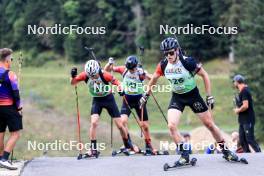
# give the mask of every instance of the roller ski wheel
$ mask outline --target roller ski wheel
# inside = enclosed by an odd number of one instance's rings
[[[170,167],[168,163],[165,163],[163,167],[164,171],[167,171]]]
[[[117,151],[115,150],[113,151],[112,152],[112,157],[115,157],[117,155]]]
[[[191,165],[194,166],[196,165],[197,159],[198,158],[192,158],[190,162]]]
[[[248,161],[244,158],[240,158],[240,160],[239,160],[241,163],[248,164]]]
[[[167,171],[172,168],[177,168],[187,166],[195,166],[197,161],[197,158],[192,158],[189,162],[185,163],[182,163],[180,160],[175,162],[174,165],[171,166],[167,163],[164,164],[163,169],[165,171]]]
[[[81,160],[83,157],[84,156],[80,153],[79,155],[78,153],[77,160]]]

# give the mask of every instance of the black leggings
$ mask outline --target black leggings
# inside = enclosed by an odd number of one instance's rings
[[[240,124],[239,127],[239,139],[244,152],[250,152],[249,145],[252,147],[255,152],[261,152],[261,150],[258,144],[255,139],[254,132],[254,124],[250,123],[248,124]]]

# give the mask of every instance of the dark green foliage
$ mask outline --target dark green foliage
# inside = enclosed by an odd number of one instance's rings
[[[247,83],[251,89],[253,94],[255,109],[257,125],[256,130],[258,139],[264,140],[264,96],[263,92],[264,86],[264,81],[263,77],[264,73],[264,64],[263,60],[264,52],[264,30],[263,26],[264,22],[263,13],[264,9],[264,5],[262,0],[249,1],[250,0],[244,0],[242,5],[243,11],[243,16],[241,16],[241,33],[238,37],[237,46],[236,44],[237,54],[238,58],[242,58],[238,62],[240,65],[239,69],[236,71],[242,74],[247,78]]]
[[[143,45],[159,59],[160,55],[159,48],[160,43],[166,36],[160,34],[160,25],[181,26],[188,24],[194,24],[194,26],[200,26],[204,24],[212,26],[225,25],[224,19],[224,14],[227,10],[229,6],[233,4],[231,0],[203,0],[199,1],[191,0],[190,1],[176,0],[158,1],[146,0],[129,1],[123,0],[116,1],[112,0],[36,0],[17,0],[11,1],[5,0],[1,0],[0,13],[1,22],[0,35],[0,47],[11,47],[14,49],[35,50],[35,53],[51,50],[66,57],[67,59],[78,62],[84,62],[89,57],[83,46],[94,47],[98,58],[106,59],[110,56],[120,58],[137,52],[137,45]],[[206,60],[222,56],[226,56],[228,52],[230,36],[222,35],[194,35],[179,35],[178,37],[182,46],[188,55],[196,56],[199,59]],[[27,25],[34,25],[46,27],[55,25],[60,23],[62,26],[77,25],[81,27],[98,27],[102,26],[106,27],[106,34],[100,35],[79,35],[75,34],[67,35],[53,35],[49,34],[41,35],[27,35]]]

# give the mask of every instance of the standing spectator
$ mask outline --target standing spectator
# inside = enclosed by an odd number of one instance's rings
[[[239,140],[243,149],[244,152],[250,152],[250,146],[256,152],[261,152],[261,150],[257,142],[256,142],[254,134],[255,116],[252,97],[249,89],[245,82],[245,78],[241,75],[237,75],[233,78],[233,82],[235,87],[239,92],[238,96],[235,97],[236,107],[233,111],[238,115],[239,129]]]
[[[9,169],[14,170],[18,168],[8,162],[9,156],[20,136],[20,131],[23,127],[22,126],[22,114],[21,116],[22,107],[20,103],[20,98],[18,84],[17,77],[14,72],[10,71],[11,64],[12,60],[12,50],[7,48],[2,48],[4,49],[0,49],[0,166]],[[10,132],[10,136],[6,144],[4,144],[5,131],[6,131],[7,126]]]

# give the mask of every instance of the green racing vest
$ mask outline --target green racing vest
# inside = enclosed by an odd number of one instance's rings
[[[195,62],[193,62],[193,59],[189,60],[191,59],[187,60],[179,59],[177,62],[177,63],[172,64],[170,63],[166,60],[161,61],[161,67],[164,75],[168,80],[170,83],[172,92],[179,94],[183,94],[188,92],[192,90],[197,86],[196,83],[194,76],[198,71],[200,68],[201,67],[197,67]],[[192,65],[191,69],[188,64],[189,61],[190,61]]]
[[[144,74],[142,69],[141,71],[140,69],[142,68],[137,68],[137,70],[133,73],[132,73],[126,69],[123,74],[123,78],[122,85],[124,89],[125,93],[125,94],[130,95],[139,95],[144,93],[144,90],[143,85],[144,87],[143,80],[139,77],[142,76]]]
[[[87,79],[85,81],[87,85],[89,92],[92,97],[103,97],[108,95],[112,92],[111,87],[111,85],[103,78],[103,74],[101,70],[99,73],[99,77],[96,79],[92,79],[87,77]]]

